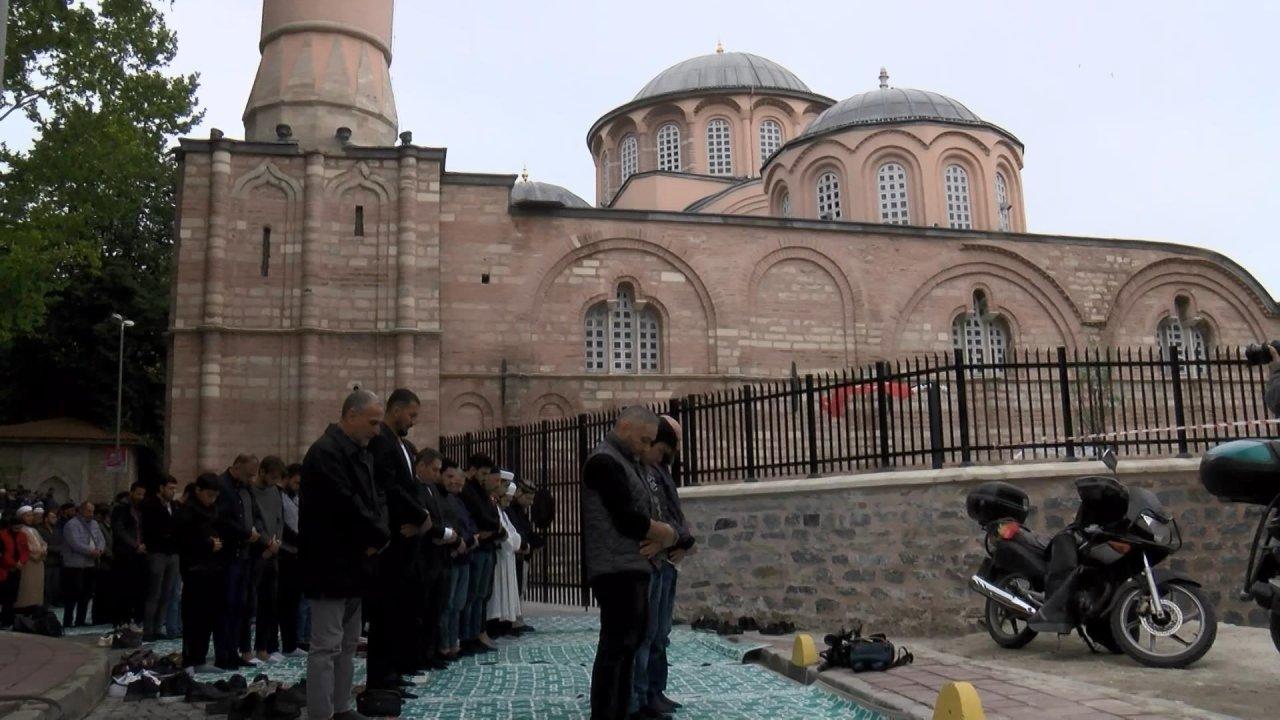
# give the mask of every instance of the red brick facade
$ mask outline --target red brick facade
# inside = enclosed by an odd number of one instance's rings
[[[1203,325],[1212,344],[1242,344],[1278,334],[1275,302],[1244,269],[1211,251],[1165,244],[823,221],[613,210],[508,208],[512,177],[445,173],[443,151],[421,147],[349,148],[340,155],[304,154],[293,144],[184,140],[171,340],[167,458],[179,477],[225,466],[239,450],[297,458],[335,415],[341,399],[354,383],[381,393],[406,385],[423,397],[424,411],[412,439],[430,445],[437,435],[721,388],[756,378],[786,376],[793,361],[804,372],[952,348],[951,322],[969,309],[976,289],[1008,326],[1011,346],[1150,345],[1160,320],[1176,312]],[[620,282],[633,287],[636,303],[658,313],[661,372],[625,375],[586,372],[583,321],[588,308],[614,297]]]

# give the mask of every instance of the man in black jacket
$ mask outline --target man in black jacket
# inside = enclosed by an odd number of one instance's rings
[[[300,490],[299,564],[304,594],[310,600],[312,622],[311,648],[307,657],[307,717],[357,720],[361,717],[350,705],[355,656],[361,625],[361,598],[371,579],[374,556],[386,549],[389,538],[385,508],[374,485],[374,466],[366,447],[380,429],[383,411],[376,395],[366,390],[355,390],[343,402],[340,422],[330,425],[304,457]]]
[[[142,536],[141,505],[146,495],[146,485],[141,481],[135,481],[131,486],[128,496],[113,508],[111,517],[113,548],[112,583],[117,600],[113,622],[117,626],[133,623],[141,626],[145,620],[145,610],[147,583],[147,548]]]
[[[166,476],[158,488],[157,493],[146,498],[141,507],[142,539],[147,551],[148,578],[144,628],[144,640],[151,641],[158,639],[158,632],[172,597],[178,586],[180,562],[174,536],[174,516],[178,509],[173,501],[178,481],[172,476]]]
[[[252,498],[249,488],[256,476],[259,463],[257,456],[252,454],[241,454],[219,478],[221,485],[218,495],[217,531],[223,546],[222,557],[225,575],[223,585],[226,595],[223,612],[214,633],[215,665],[224,670],[234,670],[252,665],[240,655],[243,624],[246,620],[252,565],[250,558],[250,546],[261,538],[255,525]]]
[[[420,501],[432,519],[432,529],[421,537],[419,546],[421,574],[419,614],[418,621],[419,635],[418,658],[420,666],[428,670],[441,670],[448,666],[439,656],[440,620],[448,590],[447,567],[451,548],[457,544],[459,535],[456,530],[446,522],[442,503],[444,497],[439,488],[444,458],[434,448],[425,448],[417,453],[415,466]]]
[[[493,587],[496,544],[501,541],[503,534],[493,494],[501,479],[498,469],[492,459],[481,453],[468,458],[467,481],[461,497],[477,529],[478,546],[470,555],[470,573],[467,600],[462,611],[459,630],[463,652],[469,654],[488,652],[496,648],[484,630],[487,606]]]
[[[210,672],[218,669],[206,665],[210,636],[223,613],[226,596],[224,585],[225,576],[224,547],[218,532],[217,501],[221,484],[217,475],[206,473],[197,478],[191,499],[178,510],[174,520],[173,542],[179,555],[183,585],[181,602],[183,619],[183,668],[194,668],[196,672]]]
[[[419,534],[430,528],[430,516],[419,500],[413,456],[404,439],[415,423],[420,407],[418,396],[408,389],[396,389],[388,398],[384,417],[377,434],[369,441],[368,450],[374,462],[374,484],[380,495],[385,498],[390,545],[378,560],[375,580],[368,594],[367,618],[369,625],[367,660],[368,688],[399,691],[402,683],[400,675],[415,674],[419,668],[415,622],[419,614],[421,594],[413,591],[420,586]]]
[[[656,440],[659,423],[657,415],[640,405],[623,409],[612,431],[594,448],[583,469],[582,507],[585,558],[588,581],[600,608],[600,633],[592,675],[590,704],[592,720],[619,720],[628,717],[635,653],[646,633],[650,579],[657,554],[675,544],[677,537],[674,527],[663,522],[641,458]]]

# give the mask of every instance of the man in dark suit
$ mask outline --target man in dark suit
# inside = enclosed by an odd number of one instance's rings
[[[434,448],[425,448],[416,454],[416,472],[420,500],[432,518],[432,529],[422,536],[420,546],[421,573],[420,594],[421,600],[419,622],[419,664],[427,670],[443,670],[448,664],[440,657],[440,617],[444,609],[448,586],[447,566],[450,562],[449,553],[459,540],[458,532],[446,523],[442,507],[443,497],[438,484],[441,478],[443,458]]]
[[[419,535],[432,529],[430,516],[419,497],[413,455],[404,438],[415,423],[420,407],[419,399],[412,391],[402,388],[392,392],[387,401],[384,417],[378,433],[370,440],[369,451],[374,463],[374,483],[379,494],[385,498],[390,545],[378,560],[374,582],[368,594],[367,620],[369,624],[367,656],[368,688],[400,691],[406,699],[412,699],[412,695],[402,690],[408,683],[401,675],[415,674],[419,669],[415,623],[420,611],[421,594],[406,590],[420,585]]]
[[[354,657],[360,634],[362,595],[371,581],[373,559],[385,550],[389,539],[385,508],[374,485],[374,463],[366,448],[380,428],[383,411],[376,395],[360,389],[345,398],[339,423],[331,424],[304,456],[300,492],[298,559],[304,595],[309,599],[312,619],[311,648],[307,657],[307,714],[309,718],[359,719],[350,702],[354,671]]]

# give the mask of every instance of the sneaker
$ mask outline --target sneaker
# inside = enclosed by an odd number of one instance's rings
[[[279,652],[272,652],[268,657],[268,662],[277,663],[283,661],[285,658],[285,656]]]
[[[108,697],[122,698],[125,697],[129,685],[141,678],[141,673],[127,672],[113,677],[111,684],[108,689]]]

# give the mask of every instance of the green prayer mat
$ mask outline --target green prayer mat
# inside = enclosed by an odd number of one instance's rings
[[[462,658],[443,671],[429,673],[412,691],[421,697],[405,702],[402,717],[411,719],[468,720],[586,720],[589,716],[590,675],[598,636],[598,619],[585,615],[530,618],[537,631],[518,638],[500,638],[496,652]],[[886,720],[880,714],[817,687],[800,685],[757,665],[743,663],[748,653],[762,646],[731,642],[715,635],[680,627],[673,629],[668,654],[670,668],[667,695],[685,705],[676,716],[677,720],[771,720],[806,719]],[[243,673],[250,678],[260,671],[272,679],[292,684],[306,675],[306,658],[288,658],[281,662],[266,664]],[[150,645],[158,653],[180,652],[180,641],[162,641]],[[356,658],[356,683],[363,683],[364,659]],[[198,675],[200,681],[211,681],[233,673]]]

